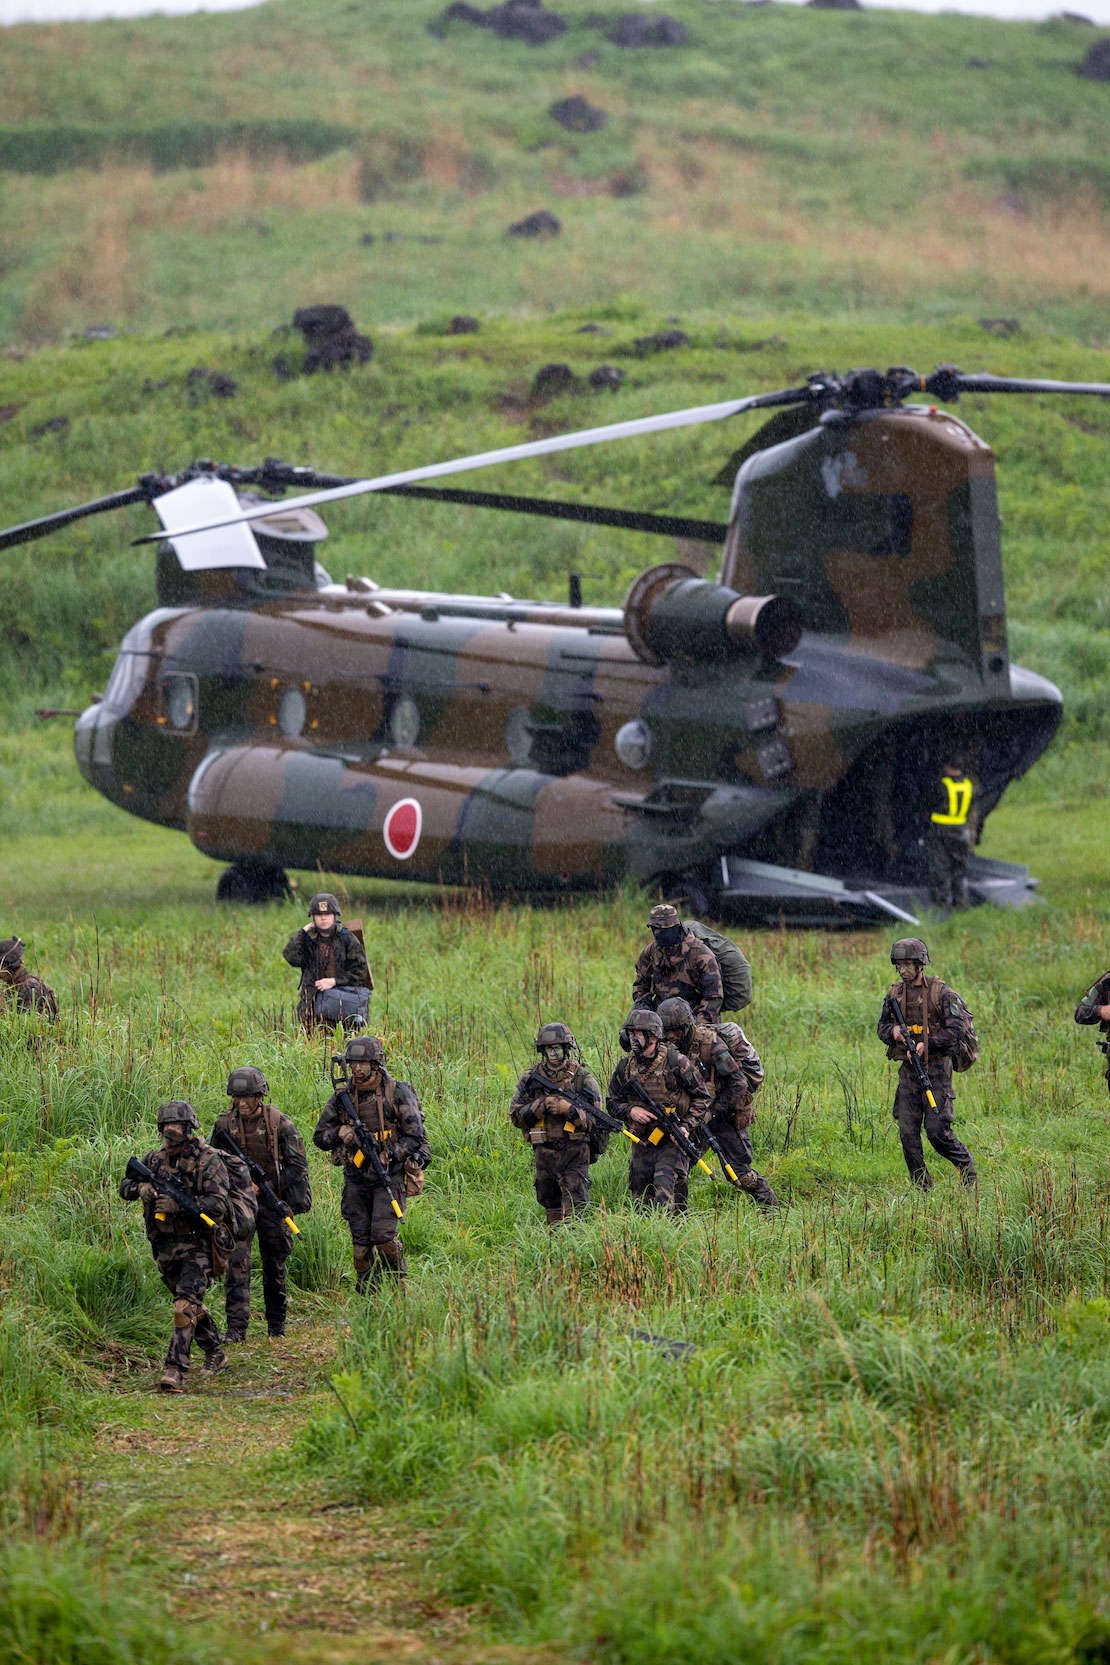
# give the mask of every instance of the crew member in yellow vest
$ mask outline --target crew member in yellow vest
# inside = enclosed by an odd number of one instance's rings
[[[970,906],[968,875],[972,847],[974,822],[972,808],[974,792],[973,783],[960,764],[950,761],[944,764],[942,774],[931,800],[933,805],[928,828],[927,849],[928,875],[931,899],[936,906],[946,911]]]

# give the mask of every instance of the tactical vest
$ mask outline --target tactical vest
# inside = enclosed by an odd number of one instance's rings
[[[396,1108],[396,1080],[383,1070],[381,1086],[375,1091],[354,1092],[353,1088],[349,1095],[359,1118],[369,1130],[377,1143],[385,1148],[382,1153],[387,1163],[390,1158],[389,1145],[394,1142],[401,1132],[401,1125]]]
[[[263,1167],[272,1186],[280,1187],[281,1168],[278,1139],[279,1129],[279,1112],[274,1106],[267,1104],[262,1106],[260,1113],[253,1117],[244,1117],[236,1105],[226,1114],[227,1124],[232,1137],[248,1158]]]
[[[554,1079],[560,1090],[559,1094],[553,1094],[541,1089],[532,1102],[543,1105],[543,1120],[527,1130],[526,1137],[534,1145],[584,1142],[589,1138],[588,1131],[567,1119],[567,1112],[551,1101],[561,1099],[569,1100],[580,1095],[588,1072],[580,1063],[565,1083],[560,1082],[544,1068],[539,1068],[539,1073]]]
[[[675,1076],[678,1055],[676,1049],[668,1046],[659,1048],[654,1058],[645,1066],[633,1053],[626,1062],[626,1077],[636,1082],[655,1104],[672,1106],[681,1116],[689,1110],[692,1096],[676,1082]]]
[[[945,787],[947,794],[947,807],[945,812],[934,812],[931,816],[932,823],[939,826],[954,827],[962,827],[966,825],[973,794],[972,782],[965,776],[955,781],[947,775],[942,777],[941,784]]]
[[[152,1152],[147,1164],[157,1178],[166,1179],[195,1199],[205,1194],[205,1187],[200,1176],[201,1157],[206,1147],[196,1140],[187,1140],[175,1163],[171,1164],[167,1151],[162,1147]],[[198,1218],[179,1210],[158,1217],[154,1204],[145,1204],[144,1212],[147,1235],[152,1242],[171,1240],[194,1240],[208,1243],[210,1232]]]

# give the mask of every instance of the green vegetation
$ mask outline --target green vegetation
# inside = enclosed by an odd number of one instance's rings
[[[0,274],[0,339],[23,344],[55,341],[92,323],[131,328],[269,329],[311,300],[340,300],[363,322],[410,324],[441,310],[546,313],[634,292],[654,311],[847,314],[904,323],[995,314],[1105,342],[1110,105],[1105,86],[1074,75],[1092,36],[1066,20],[1034,25],[880,11],[840,14],[730,0],[668,0],[691,36],[683,49],[620,49],[607,36],[620,6],[560,0],[572,28],[544,47],[508,42],[462,23],[432,35],[440,0],[277,0],[243,13],[7,30],[0,72],[0,168],[44,170],[4,178],[5,259]],[[584,96],[610,118],[599,133],[567,134],[548,112],[569,95]],[[507,225],[545,204],[563,220],[562,237],[539,245],[505,238]]]
[[[56,1036],[0,1017],[0,1526],[0,1660],[30,1665],[389,1660],[627,1664],[893,1660],[954,1665],[1093,1665],[1110,1659],[1106,1443],[1110,1396],[1110,1111],[1091,1039],[1069,1012],[1106,959],[1107,411],[1093,402],[993,400],[959,408],[997,452],[1012,643],[1017,658],[1061,684],[1069,713],[1059,741],[988,822],[984,853],[1034,862],[1048,906],[1013,918],[984,910],[926,930],[937,966],[970,1000],[985,1055],[959,1088],[958,1122],[983,1175],[974,1199],[944,1170],[929,1201],[909,1193],[889,1109],[892,1078],[872,1031],[889,970],[885,935],[749,934],[757,995],[746,1024],[769,1069],[754,1131],[758,1163],[792,1206],[770,1220],[699,1177],[683,1224],[630,1214],[619,1150],[595,1167],[592,1217],[549,1235],[504,1108],[540,1017],[565,1017],[604,1076],[642,933],[643,898],[542,908],[324,878],[366,922],[377,984],[372,1023],[424,1100],[436,1160],[407,1225],[408,1296],[355,1301],[335,1170],[311,1153],[315,1205],[291,1263],[293,1326],[284,1350],[252,1340],[224,1375],[168,1402],[151,1392],[170,1314],[137,1217],[115,1194],[126,1156],[151,1148],[158,1101],[187,1094],[210,1126],[230,1066],[252,1059],[306,1135],[326,1094],[326,1048],[299,1037],[280,947],[299,909],[216,909],[213,867],[183,839],[121,816],[79,780],[66,726],[37,727],[36,704],[85,704],[128,626],[153,603],[148,512],[135,508],[0,556],[0,926],[19,930],[64,1005]],[[430,35],[439,0],[274,0],[245,13],[4,31],[0,143],[0,526],[49,512],[205,456],[363,473],[799,381],[814,369],[944,361],[1022,375],[1109,380],[1107,219],[1110,94],[1071,73],[1092,37],[1078,26],[667,0],[692,33],[682,51],[620,51],[585,0],[556,0],[574,27],[547,48],[512,45],[461,25]],[[602,602],[670,548],[644,538],[379,499],[329,509],[328,569],[458,589],[559,597],[573,568]],[[728,496],[708,483],[754,420],[519,466],[499,486],[723,518]],[[365,370],[279,382],[274,355],[300,366],[294,307],[341,301],[376,343]],[[602,132],[567,135],[548,109],[574,93],[609,112]],[[564,221],[552,242],[506,239],[508,222],[546,205]],[[577,390],[537,404],[531,378],[553,360],[573,366]],[[682,351],[641,357],[633,343],[675,317],[691,339]],[[588,393],[584,377],[601,362],[626,370],[619,393]],[[990,338],[981,316],[1020,317],[1020,333]],[[139,334],[60,343],[104,322]],[[220,399],[198,365],[232,376],[239,391]],[[479,316],[476,336],[445,335],[456,312]]]
[[[65,1004],[57,1040],[3,1024],[2,1405],[18,1454],[6,1472],[9,1543],[0,1561],[0,1642],[10,1657],[86,1661],[219,1656],[241,1634],[266,1653],[247,1594],[226,1591],[220,1565],[261,1556],[267,1587],[291,1591],[276,1648],[312,1649],[344,1613],[337,1539],[316,1550],[335,1587],[325,1610],[306,1595],[303,1539],[324,1506],[359,1505],[407,1569],[372,1605],[374,1623],[404,1624],[410,1658],[487,1658],[473,1629],[450,1645],[433,1639],[426,1612],[461,1613],[527,1658],[672,1659],[747,1659],[1100,1660],[1107,1646],[1104,1426],[1110,1394],[1110,1116],[1089,1033],[1071,1024],[1070,1007],[1104,960],[1107,912],[1088,865],[1103,832],[1099,804],[1053,812],[1046,908],[1014,919],[986,911],[926,930],[938,969],[968,996],[985,1042],[983,1062],[961,1082],[958,1124],[981,1164],[979,1197],[965,1198],[946,1169],[930,1201],[909,1194],[890,1117],[891,1075],[872,1032],[887,974],[886,936],[757,933],[745,939],[758,975],[748,1026],[769,1067],[756,1130],[757,1160],[792,1207],[772,1220],[698,1178],[685,1224],[630,1215],[619,1151],[596,1166],[594,1216],[552,1238],[530,1194],[528,1153],[503,1112],[539,1016],[565,1015],[600,1071],[610,1068],[644,904],[635,895],[573,908],[492,907],[478,899],[329,881],[367,921],[379,986],[373,1017],[397,1069],[421,1090],[437,1158],[405,1232],[413,1277],[406,1300],[354,1301],[335,1172],[312,1152],[315,1205],[293,1259],[291,1358],[250,1345],[225,1375],[168,1404],[149,1393],[169,1313],[134,1210],[114,1195],[126,1154],[149,1149],[158,1100],[188,1092],[210,1123],[231,1065],[251,1057],[307,1134],[325,1095],[324,1048],[300,1040],[291,1017],[292,978],[276,954],[299,909],[217,909],[211,867],[179,837],[125,820],[70,776],[59,792],[21,798],[20,782],[63,772],[67,737],[52,730],[5,741],[5,795],[21,804],[20,824],[6,827],[2,903]],[[993,854],[1030,828],[1023,787],[992,821]],[[150,1653],[127,1652],[132,1600],[154,1600]],[[95,1618],[104,1602],[123,1618],[97,1653]],[[630,1330],[695,1345],[688,1357],[631,1337]],[[249,1440],[247,1497],[227,1464]],[[214,1606],[223,1624],[218,1642],[191,1621]],[[207,1467],[165,1478],[175,1452]],[[273,1539],[286,1510],[300,1522],[292,1538]]]

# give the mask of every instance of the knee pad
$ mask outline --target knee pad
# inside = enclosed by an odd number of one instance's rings
[[[373,1247],[368,1245],[353,1244],[353,1262],[356,1273],[362,1275],[369,1272],[374,1258],[374,1252]]]
[[[195,1325],[198,1321],[202,1310],[201,1304],[184,1297],[178,1297],[173,1304],[174,1329],[181,1329]]]
[[[399,1239],[394,1238],[373,1245],[381,1259],[390,1265],[396,1266],[403,1263],[403,1249]]]
[[[738,1176],[740,1187],[747,1191],[753,1191],[757,1190],[760,1184],[760,1177],[754,1169],[749,1169]]]

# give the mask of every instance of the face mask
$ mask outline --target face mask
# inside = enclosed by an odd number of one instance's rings
[[[684,927],[680,924],[659,930],[654,933],[656,943],[663,948],[669,948],[680,942],[684,934]]]

